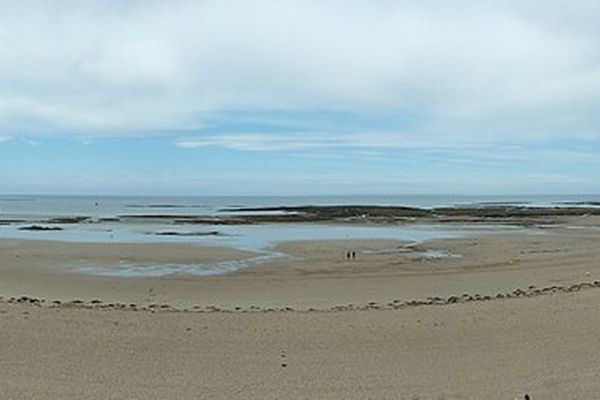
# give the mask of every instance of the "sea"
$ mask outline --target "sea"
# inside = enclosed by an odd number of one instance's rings
[[[108,218],[120,215],[137,214],[174,214],[197,215],[214,215],[226,213],[228,209],[248,207],[252,208],[261,207],[321,205],[383,205],[428,208],[450,206],[487,206],[491,205],[552,206],[600,204],[600,195],[503,195],[495,196],[449,195],[359,195],[315,196],[191,196],[182,197],[127,196],[25,195],[5,195],[0,195],[0,219],[11,219],[80,215],[101,218]]]
[[[95,243],[187,243],[205,246],[221,246],[256,252],[256,257],[210,264],[176,265],[121,265],[115,266],[79,265],[81,272],[99,275],[134,276],[160,276],[178,273],[201,275],[223,274],[285,256],[273,250],[275,244],[286,241],[341,239],[389,239],[420,244],[430,240],[530,229],[504,226],[444,226],[414,224],[377,226],[365,225],[309,223],[271,223],[247,225],[197,225],[175,224],[170,220],[159,222],[144,220],[118,220],[121,215],[227,215],[237,208],[319,205],[383,205],[425,208],[463,206],[486,207],[496,205],[515,205],[528,207],[547,206],[599,206],[600,195],[473,196],[425,195],[280,196],[199,196],[195,197],[113,196],[5,195],[0,195],[0,238]],[[49,219],[74,216],[89,217],[87,222],[69,224],[52,224]],[[24,229],[33,225],[61,229],[36,231]]]

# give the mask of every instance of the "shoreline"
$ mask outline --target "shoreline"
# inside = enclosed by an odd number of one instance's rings
[[[330,240],[294,241],[277,244],[268,250],[272,253],[282,253],[286,257],[266,260],[255,265],[239,265],[228,274],[200,276],[183,272],[162,276],[118,276],[96,275],[77,272],[76,266],[103,265],[107,268],[120,268],[134,263],[141,269],[164,263],[184,266],[228,262],[256,257],[261,254],[228,248],[169,243],[153,244],[117,244],[0,240],[0,296],[17,299],[23,296],[68,302],[73,301],[133,304],[142,309],[156,303],[176,309],[204,308],[208,306],[231,310],[291,308],[295,310],[326,310],[335,307],[363,307],[372,303],[384,305],[396,300],[400,303],[431,298],[449,298],[465,294],[491,297],[534,286],[540,288],[559,286],[563,287],[600,280],[600,268],[594,265],[600,254],[596,244],[600,237],[600,231],[555,227],[540,234],[531,234],[521,231],[508,234],[491,234],[434,240],[416,244],[394,240]],[[349,250],[357,254],[356,260],[345,259]]]

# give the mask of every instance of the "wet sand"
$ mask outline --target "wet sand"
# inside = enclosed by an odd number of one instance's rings
[[[475,238],[446,239],[417,245],[387,240],[322,241],[302,241],[279,244],[275,250],[289,255],[284,258],[222,276],[198,276],[175,274],[164,277],[146,277],[126,278],[88,275],[74,272],[73,264],[106,264],[159,262],[182,263],[205,263],[250,258],[257,254],[225,248],[177,244],[83,244],[37,241],[0,240],[0,295],[5,298],[27,296],[67,302],[72,300],[135,303],[139,308],[151,305],[166,305],[179,309],[215,307],[227,310],[264,308],[306,310],[310,309],[325,310],[340,306],[364,307],[374,302],[383,305],[396,301],[418,300],[436,296],[443,297],[469,295],[492,296],[534,286],[570,285],[600,279],[600,231],[558,227],[508,235],[486,235]],[[439,258],[427,256],[431,251],[452,256]],[[356,251],[356,259],[347,260],[347,251]]]
[[[307,241],[278,244],[277,249],[290,257],[227,275],[206,277],[177,275],[160,278],[117,278],[83,275],[68,268],[74,261],[143,262],[166,260],[179,262],[220,261],[254,255],[236,250],[182,245],[135,245],[85,244],[0,240],[0,398],[179,399],[217,398],[438,399],[514,399],[529,394],[532,399],[595,399],[600,387],[595,349],[600,341],[600,245],[600,231],[586,222],[572,230],[572,222],[524,233],[441,240],[415,246],[397,241]],[[356,251],[356,260],[347,260],[347,251]],[[433,251],[456,257],[430,257]]]

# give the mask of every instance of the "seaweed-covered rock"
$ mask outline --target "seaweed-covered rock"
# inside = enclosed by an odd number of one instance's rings
[[[64,229],[60,227],[50,226],[30,225],[28,226],[20,227],[19,230],[26,231],[61,231]]]

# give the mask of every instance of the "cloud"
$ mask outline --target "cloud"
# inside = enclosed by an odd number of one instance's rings
[[[270,154],[284,153],[288,156],[331,161],[333,166],[335,162],[346,160],[354,163],[395,166],[405,163],[405,167],[427,171],[444,170],[447,166],[468,165],[474,168],[487,167],[498,168],[497,173],[502,174],[509,172],[513,168],[520,168],[530,173],[532,169],[551,170],[570,169],[572,173],[584,167],[589,169],[579,173],[587,176],[594,175],[600,163],[598,145],[594,145],[594,141],[584,140],[571,140],[567,143],[553,141],[539,142],[534,145],[527,141],[521,144],[508,144],[492,140],[482,140],[475,144],[472,140],[458,140],[453,136],[441,137],[432,142],[427,138],[419,138],[410,132],[370,132],[348,133],[315,132],[254,133],[207,135],[176,140],[173,145],[186,150],[202,149],[223,149],[239,151],[264,153],[266,158]],[[545,173],[540,175],[539,182],[554,183],[562,182],[545,178],[559,175]],[[473,174],[474,170],[461,172],[466,175]],[[575,159],[579,168],[573,166]],[[572,182],[581,182],[577,178]],[[389,171],[383,173],[388,176]]]
[[[413,117],[411,130],[383,132],[389,137],[383,142],[379,133],[370,135],[376,146],[397,146],[397,142],[450,142],[454,140],[464,143],[515,142],[565,138],[600,139],[600,26],[600,6],[594,1],[433,1],[238,1],[114,2],[7,2],[0,17],[0,130],[14,132],[14,136],[39,137],[75,136],[80,137],[175,135],[184,137],[207,128],[216,114],[231,110],[260,113],[265,110],[284,110],[291,113],[313,110],[341,111],[353,115],[373,115],[375,119],[401,115]],[[290,149],[296,147],[352,146],[357,139],[341,131],[334,139],[306,121],[304,139],[273,138],[245,132],[219,134],[177,142],[183,147],[216,145],[244,149]],[[369,147],[364,131],[362,147]]]
[[[327,132],[294,132],[292,133],[246,133],[207,135],[182,139],[175,141],[176,146],[187,149],[193,149],[205,147],[220,147],[233,150],[254,151],[304,151],[316,149],[398,149],[469,148],[471,145],[441,138],[434,145],[426,140],[420,140],[410,133],[390,132],[331,133]]]

